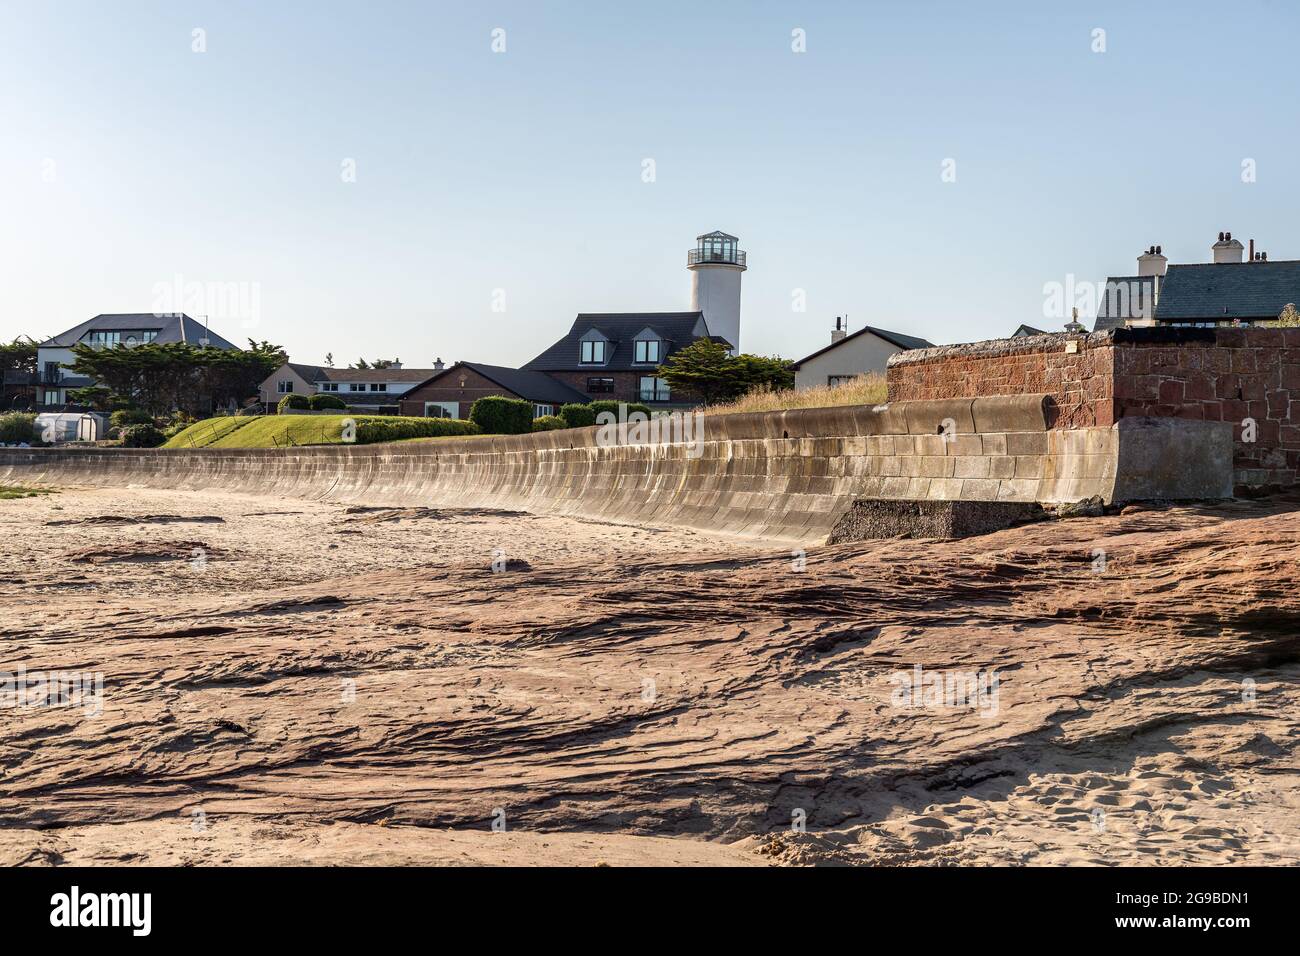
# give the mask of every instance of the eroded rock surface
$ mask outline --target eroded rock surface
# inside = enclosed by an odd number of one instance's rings
[[[679,540],[593,561],[532,549],[529,568],[485,574],[485,559],[380,569],[358,562],[312,583],[148,593],[121,600],[94,586],[46,593],[36,613],[22,596],[0,597],[5,668],[103,672],[103,709],[12,707],[0,725],[0,860],[12,862],[241,862],[257,826],[280,833],[284,860],[492,862],[491,844],[433,852],[429,828],[488,834],[497,818],[514,834],[565,833],[554,860],[597,862],[601,853],[653,862],[682,839],[727,845],[682,856],[679,862],[1020,863],[1294,863],[1300,860],[1300,602],[1295,558],[1300,518],[1295,501],[1137,511],[1087,520],[1037,523],[959,542],[895,541],[791,551],[685,550]],[[338,515],[321,512],[319,538],[301,544],[322,547]],[[960,691],[983,676],[984,694],[967,702]],[[577,834],[607,843],[571,854]],[[547,850],[528,842],[527,860],[547,863]],[[573,522],[567,543],[597,531]],[[209,495],[194,513],[214,513]]]

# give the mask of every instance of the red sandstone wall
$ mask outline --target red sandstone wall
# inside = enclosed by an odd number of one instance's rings
[[[1082,427],[1114,424],[1112,343],[1104,337],[1061,335],[1002,340],[901,353],[891,358],[887,372],[888,401],[905,401],[1041,393],[1051,394],[1057,409],[1053,427]],[[1075,341],[1078,352],[1066,353],[1066,341]]]
[[[1300,329],[1153,329],[1124,330],[1080,336],[1060,334],[903,353],[891,359],[887,374],[889,401],[898,401],[1040,392],[1050,394],[1060,409],[1052,427],[1063,428],[1111,424],[1125,416],[1177,417],[1237,423],[1234,466],[1238,486],[1294,485],[1300,470],[1300,351]],[[1248,442],[1242,425],[1248,418],[1255,422],[1255,441]],[[1070,341],[1077,342],[1077,353],[1065,352]]]

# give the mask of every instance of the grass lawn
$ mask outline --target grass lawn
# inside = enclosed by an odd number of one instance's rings
[[[266,416],[237,416],[221,417],[197,422],[169,440],[163,448],[267,448],[341,443],[341,431],[343,422],[348,419],[358,422],[365,421],[365,416],[343,415],[270,415]]]
[[[25,498],[55,493],[53,489],[38,489],[21,486],[0,484],[0,500],[7,500]]]

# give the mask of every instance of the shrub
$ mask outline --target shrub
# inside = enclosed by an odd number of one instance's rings
[[[309,409],[309,400],[306,396],[293,393],[285,395],[278,403],[277,408],[278,412],[283,412],[287,409]]]
[[[470,419],[486,434],[523,434],[532,431],[533,411],[533,403],[520,399],[514,399],[497,396],[488,396],[476,400],[471,408]]]
[[[563,417],[556,415],[545,415],[534,419],[532,423],[532,431],[536,432],[541,431],[564,429],[570,427]]]
[[[131,425],[144,424],[154,425],[154,417],[140,409],[127,408],[113,411],[110,416],[110,426],[117,429],[121,429]]]
[[[155,448],[165,443],[166,437],[161,430],[151,424],[136,424],[121,429],[121,438],[123,447],[134,448]]]
[[[348,405],[337,396],[326,393],[318,393],[312,395],[308,400],[308,407],[313,410],[338,409],[346,409]]]
[[[609,412],[618,416],[620,404],[626,404],[626,412],[629,416],[635,412],[642,412],[647,418],[651,417],[651,410],[647,405],[640,403],[623,403],[613,400],[600,400],[592,402],[589,406],[593,414],[593,420],[603,412]]]
[[[0,443],[10,444],[35,443],[36,439],[36,418],[35,414],[18,413],[0,414]]]
[[[385,416],[356,419],[356,444],[367,444],[413,438],[454,436],[479,434],[480,428],[472,422],[458,419]]]
[[[559,412],[569,428],[586,427],[595,425],[595,414],[590,405],[574,403],[562,405]]]

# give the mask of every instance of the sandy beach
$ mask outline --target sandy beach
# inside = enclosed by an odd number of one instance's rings
[[[888,541],[809,549],[805,556],[758,541],[511,512],[377,508],[223,493],[62,488],[54,495],[0,502],[0,627],[6,637],[0,671],[102,675],[101,695],[58,707],[7,702],[0,738],[0,862],[11,864],[433,863],[438,864],[1293,864],[1300,861],[1300,602],[1294,557],[1300,514],[1294,499],[1159,509],[1031,525],[957,542]]]

